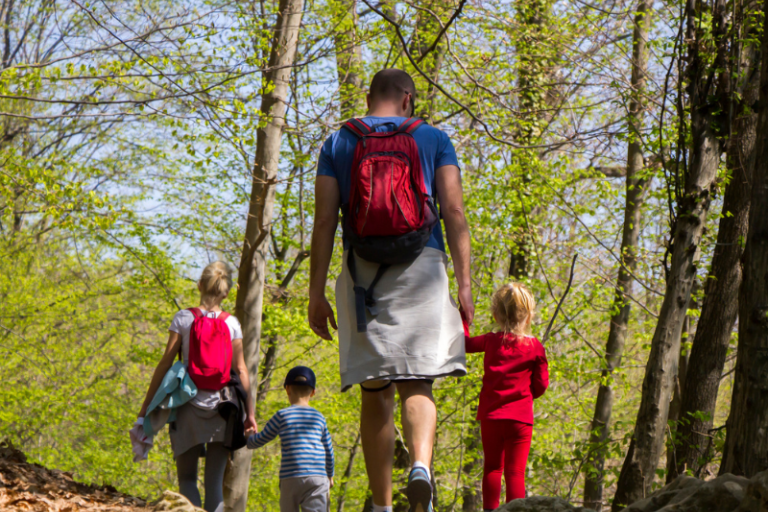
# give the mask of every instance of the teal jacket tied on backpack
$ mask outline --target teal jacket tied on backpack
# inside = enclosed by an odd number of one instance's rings
[[[154,436],[166,424],[176,420],[176,409],[189,401],[197,395],[197,388],[189,375],[185,366],[181,361],[177,361],[165,375],[160,387],[153,398],[147,410],[143,426],[145,434],[150,437]]]

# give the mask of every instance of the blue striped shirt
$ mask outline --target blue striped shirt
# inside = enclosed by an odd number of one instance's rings
[[[306,406],[291,406],[277,412],[267,423],[261,432],[252,435],[248,438],[247,445],[249,449],[259,448],[279,436],[281,441],[281,458],[280,479],[293,477],[323,475],[332,478],[334,474],[334,453],[331,439],[324,416],[312,407]]]

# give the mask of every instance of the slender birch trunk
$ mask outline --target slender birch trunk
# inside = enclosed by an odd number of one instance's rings
[[[603,475],[607,441],[614,397],[612,374],[620,366],[627,335],[627,329],[630,313],[630,302],[628,298],[632,292],[633,275],[636,267],[636,254],[641,222],[642,205],[644,200],[646,179],[642,174],[644,163],[641,135],[645,105],[645,84],[647,65],[647,46],[652,4],[651,0],[639,0],[634,25],[631,82],[631,95],[628,122],[631,138],[628,147],[625,189],[626,199],[619,268],[608,339],[606,344],[605,361],[591,425],[590,444],[590,455],[585,479],[584,506],[600,512],[603,504]]]
[[[725,0],[716,0],[712,9],[711,40],[702,31],[711,29],[699,23],[701,9],[710,8],[698,0],[688,0],[686,8],[687,18],[686,40],[688,44],[688,88],[690,99],[692,147],[690,168],[683,172],[680,196],[676,198],[677,206],[670,266],[665,293],[653,339],[642,388],[642,396],[632,439],[619,478],[612,508],[616,512],[649,494],[664,444],[670,402],[677,373],[682,329],[695,277],[700,242],[714,191],[722,144],[719,138],[723,135],[720,125],[722,106],[716,99],[716,93],[727,87],[728,74],[719,72],[725,68],[725,49],[726,7]],[[714,57],[712,64],[704,53]]]
[[[258,385],[259,349],[260,341],[263,297],[275,196],[283,126],[285,122],[288,88],[296,51],[304,4],[303,0],[280,0],[274,31],[268,67],[264,74],[265,91],[261,101],[261,113],[263,125],[257,131],[256,155],[252,173],[252,189],[241,261],[238,276],[238,291],[235,314],[242,324],[244,356],[251,378],[251,393],[256,397]],[[245,512],[247,502],[252,450],[242,449],[235,452],[226,472],[224,486],[225,510],[229,512]]]

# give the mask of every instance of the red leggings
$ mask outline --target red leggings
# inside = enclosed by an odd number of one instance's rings
[[[484,472],[482,484],[483,500],[483,508],[493,510],[498,508],[500,499],[502,470],[503,469],[506,483],[506,501],[525,497],[525,471],[531,443],[532,431],[532,425],[527,424],[512,420],[481,420],[481,432],[484,455]]]

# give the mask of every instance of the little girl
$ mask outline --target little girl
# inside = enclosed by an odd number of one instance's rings
[[[535,308],[535,301],[529,289],[520,283],[510,283],[495,292],[492,301],[492,314],[501,330],[470,338],[466,322],[464,322],[466,353],[484,352],[484,374],[476,420],[480,421],[484,460],[484,472],[482,484],[483,510],[494,510],[499,507],[502,469],[505,477],[507,502],[525,496],[525,471],[531,443],[533,420],[533,400],[541,396],[548,387],[548,365],[544,348],[538,339],[529,334]]]

